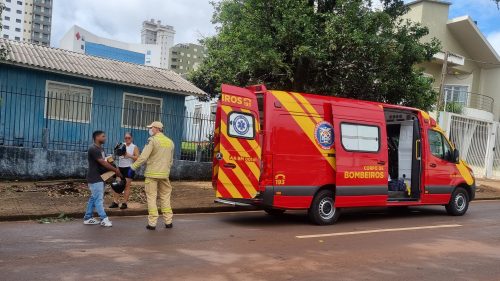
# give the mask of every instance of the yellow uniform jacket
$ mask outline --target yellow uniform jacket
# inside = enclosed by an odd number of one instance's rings
[[[169,177],[170,171],[173,161],[174,148],[174,144],[172,140],[167,137],[162,133],[157,133],[157,134],[149,138],[147,143],[144,149],[137,160],[133,163],[131,167],[133,170],[137,170],[140,166],[146,163],[146,167],[144,175],[146,178],[150,178],[165,179]]]

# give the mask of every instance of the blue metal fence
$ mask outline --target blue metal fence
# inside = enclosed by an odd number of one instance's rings
[[[212,145],[212,135],[214,124],[213,116],[196,114],[187,112],[183,115],[167,114],[146,103],[137,104],[120,102],[115,104],[96,104],[90,97],[83,94],[62,94],[58,92],[44,92],[0,89],[0,146],[13,146],[31,148],[41,148],[53,150],[86,151],[92,142],[92,132],[96,130],[102,130],[106,132],[108,141],[105,146],[106,153],[112,153],[113,146],[118,142],[123,141],[123,136],[127,131],[133,134],[135,144],[142,148],[145,144],[149,136],[145,125],[155,120],[160,120],[165,126],[164,133],[173,139],[176,145],[176,158],[181,160],[204,161],[211,161]]]

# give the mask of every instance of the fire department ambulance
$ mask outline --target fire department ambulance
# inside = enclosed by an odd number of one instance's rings
[[[466,163],[459,158],[459,154],[436,123],[426,112],[414,108],[371,102],[281,91],[268,90],[263,86],[254,86],[243,88],[222,84],[222,94],[217,108],[214,138],[213,185],[216,191],[216,201],[234,205],[254,205],[262,208],[271,214],[279,214],[288,209],[306,209],[312,222],[322,225],[335,223],[342,208],[377,206],[395,206],[444,205],[450,215],[459,216],[465,214],[475,195],[475,181],[472,171]]]

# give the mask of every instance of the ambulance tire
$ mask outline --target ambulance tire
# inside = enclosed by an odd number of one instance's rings
[[[267,214],[272,216],[276,216],[284,214],[286,210],[282,209],[267,208],[263,210],[267,213]]]
[[[470,200],[467,192],[464,188],[460,187],[458,187],[453,192],[449,202],[445,207],[448,214],[452,216],[461,216],[465,214],[467,212],[469,205]]]
[[[311,221],[312,222],[318,225],[327,225],[334,224],[338,219],[340,214],[340,210],[334,207],[334,195],[333,191],[329,190],[320,190],[315,196],[308,211],[308,214]]]

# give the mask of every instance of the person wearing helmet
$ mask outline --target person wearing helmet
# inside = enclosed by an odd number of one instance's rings
[[[91,195],[89,199],[84,217],[84,224],[91,225],[99,224],[106,227],[111,227],[112,223],[109,219],[104,209],[104,199],[103,201],[104,193],[104,181],[101,175],[107,170],[114,172],[118,177],[122,176],[119,169],[115,167],[106,161],[103,146],[106,141],[106,134],[102,131],[95,131],[92,136],[94,143],[88,148],[88,167],[87,180]],[[101,220],[93,218],[93,214],[94,208],[95,208]]]
[[[125,188],[123,192],[123,196],[124,202],[121,204],[120,209],[126,209],[128,208],[127,204],[130,194],[132,179],[131,177],[128,177],[128,173],[133,162],[137,160],[139,156],[139,150],[137,146],[133,142],[133,138],[131,133],[127,132],[124,136],[125,150],[122,155],[118,157],[118,166],[120,170],[126,181]],[[113,192],[113,203],[108,208],[119,208],[120,194],[122,193]]]
[[[158,193],[160,198],[161,210],[164,220],[166,228],[173,228],[172,222],[173,214],[170,201],[172,187],[169,180],[170,169],[173,162],[174,144],[172,140],[167,137],[163,134],[163,123],[156,121],[147,126],[150,136],[144,149],[137,160],[132,164],[128,174],[132,178],[136,170],[146,162],[145,177],[145,187],[148,209],[148,225],[145,227],[149,230],[155,230],[159,216],[156,202]]]

